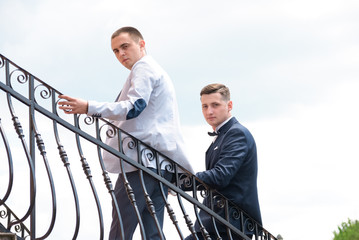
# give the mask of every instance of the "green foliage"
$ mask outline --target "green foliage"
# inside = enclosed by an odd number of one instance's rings
[[[359,240],[359,221],[357,220],[353,221],[349,219],[348,218],[348,222],[343,222],[338,228],[338,232],[334,231],[334,236],[333,240]]]

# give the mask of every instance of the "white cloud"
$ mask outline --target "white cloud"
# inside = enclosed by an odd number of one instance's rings
[[[281,234],[286,239],[300,239],[297,229],[304,229],[311,239],[330,239],[332,233],[340,223],[348,218],[359,218],[359,209],[357,205],[359,194],[353,190],[354,185],[359,179],[356,173],[358,168],[359,151],[357,150],[359,129],[357,123],[359,119],[359,113],[355,110],[358,106],[359,99],[356,92],[359,87],[357,81],[337,86],[325,95],[321,102],[312,106],[294,106],[290,113],[271,119],[265,119],[248,124],[257,141],[259,156],[259,185],[262,210],[264,222],[269,230]],[[309,230],[314,226],[315,231]]]

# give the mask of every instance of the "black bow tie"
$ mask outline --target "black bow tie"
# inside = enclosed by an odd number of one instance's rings
[[[208,132],[208,135],[211,136],[217,136],[219,134],[216,132]]]

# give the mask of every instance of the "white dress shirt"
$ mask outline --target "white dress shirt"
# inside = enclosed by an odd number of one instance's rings
[[[88,115],[97,117],[101,117],[113,120],[113,124],[145,143],[181,165],[193,173],[193,170],[189,162],[184,146],[184,140],[180,128],[178,109],[177,105],[175,91],[171,79],[163,69],[149,56],[145,56],[133,65],[130,73],[116,102],[109,103],[89,101],[88,108]],[[113,173],[120,173],[121,171],[119,159],[106,151],[102,151],[105,164],[106,170]],[[127,143],[130,139],[122,136],[122,140],[124,144],[123,152],[137,162],[137,150],[130,149]],[[145,167],[149,167],[156,168],[156,161],[152,161],[145,156],[140,158]],[[107,138],[106,143],[112,147],[118,150],[118,142],[117,137],[111,138]],[[137,169],[128,164],[125,164],[125,172],[135,171]],[[164,157],[159,160],[163,161]]]

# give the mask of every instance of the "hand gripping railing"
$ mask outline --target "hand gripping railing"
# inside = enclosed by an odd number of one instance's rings
[[[66,221],[74,223],[65,229],[67,233],[65,239],[84,239],[84,232],[94,229],[81,226],[83,221],[89,220],[81,215],[88,212],[81,207],[89,200],[89,196],[81,201],[80,193],[84,187],[77,183],[78,169],[73,170],[79,162],[92,192],[92,197],[96,207],[98,223],[96,227],[98,231],[96,238],[103,239],[108,232],[108,219],[111,219],[109,211],[103,211],[103,207],[112,204],[120,225],[121,239],[125,239],[122,221],[125,216],[121,215],[114,193],[111,177],[105,168],[103,157],[104,151],[118,157],[123,174],[120,175],[125,185],[128,197],[136,214],[141,238],[146,240],[146,235],[134,192],[125,172],[127,165],[137,169],[147,207],[155,222],[160,239],[184,239],[188,234],[198,240],[198,234],[202,234],[205,239],[210,239],[208,231],[201,220],[200,211],[209,215],[218,238],[220,239],[218,227],[224,227],[230,239],[249,239],[245,232],[253,233],[255,239],[277,239],[233,203],[198,179],[186,169],[159,152],[104,119],[75,115],[71,117],[57,111],[58,97],[61,93],[4,57],[0,54],[0,101],[1,105],[0,118],[0,162],[2,179],[8,176],[8,180],[0,181],[0,215],[0,224],[3,218],[9,231],[22,232],[22,236],[31,239],[55,239],[58,233],[56,227],[59,223],[71,204],[74,212]],[[174,229],[169,238],[167,229],[162,230],[156,215],[154,204],[146,188],[145,177],[151,177],[158,182],[168,215]],[[19,203],[12,198],[15,193],[15,179],[21,178],[16,173],[16,165],[27,166],[28,179],[21,179],[21,183],[29,183],[29,198],[25,190],[19,191],[26,196],[21,196],[21,209],[17,210]],[[53,180],[60,172],[69,179],[65,190],[71,191],[73,200],[66,198],[66,210],[59,210],[63,201],[58,201],[60,194],[56,184],[66,182],[64,177],[57,181]],[[46,213],[47,217],[43,219],[42,205],[37,204],[50,198],[51,210]],[[154,172],[143,166],[142,159],[155,162],[158,170]],[[170,183],[161,174],[160,168],[174,173],[174,180]],[[104,138],[117,138],[118,144],[117,150],[106,144]],[[44,191],[40,187],[45,181],[49,187],[50,197],[39,197]],[[167,198],[164,186],[175,192],[175,197]],[[13,147],[14,135],[19,139],[22,147]],[[60,159],[66,171],[53,167]],[[125,146],[136,154],[128,157],[123,150]],[[197,220],[202,233],[196,233],[193,219]],[[105,203],[100,192],[105,189],[109,194]],[[46,170],[46,177],[39,175],[38,167]],[[209,208],[199,201],[204,198],[209,199]],[[224,215],[218,215],[214,209],[224,209]],[[15,133],[7,125],[11,120]],[[25,136],[24,129],[28,129],[28,143]],[[13,211],[25,212],[18,217]],[[102,174],[102,185],[96,178]],[[28,118],[24,125],[19,119]],[[183,215],[183,221],[177,220],[179,215]],[[240,223],[238,229],[232,222]],[[90,152],[89,157],[85,158],[85,152]],[[52,126],[50,131],[47,124],[49,121]],[[54,154],[54,148],[57,148],[58,155]],[[26,157],[19,157],[20,151]],[[5,106],[5,100],[8,106],[7,112]],[[42,165],[36,158],[42,159]],[[50,134],[52,140],[46,137]],[[78,157],[79,161],[73,161]]]

